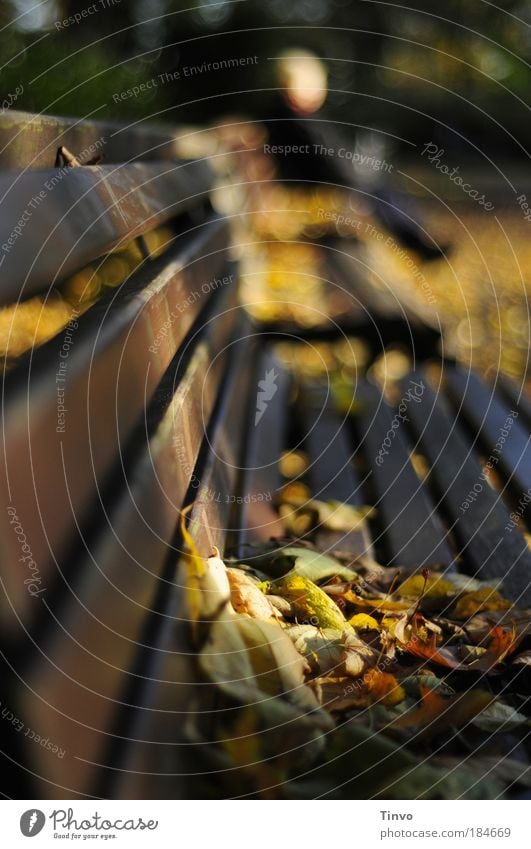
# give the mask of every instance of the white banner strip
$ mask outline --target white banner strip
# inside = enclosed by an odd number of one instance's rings
[[[214,849],[227,846],[231,849],[282,849],[307,846],[329,849],[339,843],[371,849],[375,847],[462,847],[468,848],[490,846],[522,849],[529,844],[529,824],[523,821],[529,814],[529,803],[525,801],[474,801],[470,802],[416,801],[320,801],[281,802],[269,801],[167,801],[152,800],[120,801],[4,801],[2,809],[2,845],[10,848],[31,845],[36,847],[60,846],[67,841],[85,845],[138,846],[177,849],[181,846]]]

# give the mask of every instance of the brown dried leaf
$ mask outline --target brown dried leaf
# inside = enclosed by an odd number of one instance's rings
[[[421,685],[422,703],[419,707],[406,713],[391,723],[389,728],[416,729],[416,739],[434,736],[452,727],[461,728],[479,714],[495,700],[491,693],[481,690],[471,690],[455,696],[443,697],[425,685]]]

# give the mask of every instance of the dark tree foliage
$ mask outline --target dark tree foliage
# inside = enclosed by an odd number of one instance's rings
[[[17,106],[33,110],[125,119],[143,117],[177,123],[206,122],[234,112],[260,118],[274,112],[277,82],[273,58],[286,48],[310,48],[328,63],[330,92],[324,114],[355,129],[359,125],[383,129],[418,145],[429,138],[464,155],[473,153],[475,144],[484,152],[523,155],[512,134],[524,145],[531,143],[531,123],[527,119],[531,71],[527,61],[531,43],[531,9],[521,0],[507,0],[502,9],[481,0],[465,3],[460,0],[411,0],[407,9],[394,0],[242,0],[238,2],[165,0],[50,0],[39,19],[33,12],[9,27],[9,21],[35,4],[20,0],[5,0],[0,6],[0,46],[4,63],[0,78],[3,92],[11,92],[21,80],[26,88]],[[62,20],[84,13],[93,2],[98,11],[65,28],[58,25]],[[256,62],[240,67],[217,67],[224,60],[257,56]],[[121,100],[116,95],[154,79],[157,83]]]

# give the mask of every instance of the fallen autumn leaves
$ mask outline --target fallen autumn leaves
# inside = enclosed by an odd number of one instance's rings
[[[250,547],[247,558],[225,564],[216,552],[204,562],[199,555],[183,521],[190,613],[202,694],[191,734],[194,743],[210,743],[202,752],[206,767],[222,777],[222,788],[210,792],[264,798],[497,798],[516,786],[530,784],[527,748],[529,734],[527,670],[529,652],[518,652],[530,632],[531,612],[513,608],[497,588],[452,572],[403,575],[400,569],[385,569],[367,558],[319,553],[311,543],[282,545],[279,541]],[[349,528],[362,522],[358,511],[341,504],[333,523]],[[334,505],[311,504],[317,519],[329,516]]]

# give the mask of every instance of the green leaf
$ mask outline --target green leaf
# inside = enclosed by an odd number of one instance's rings
[[[293,547],[280,550],[279,556],[273,559],[273,565],[275,574],[280,576],[289,572],[293,572],[307,578],[316,584],[328,578],[337,576],[344,581],[354,582],[358,580],[358,574],[353,570],[343,565],[334,558],[310,549]]]
[[[346,620],[342,612],[332,599],[319,587],[309,579],[293,571],[270,584],[270,591],[287,599],[292,605],[294,611],[301,623],[309,624],[322,628],[335,628],[341,631],[354,630]]]
[[[376,734],[354,718],[339,729],[332,737],[332,745],[327,749],[326,762],[310,771],[304,779],[290,782],[288,788],[289,798],[366,799],[374,798],[391,799],[493,799],[503,792],[503,787],[489,778],[482,780],[479,775],[462,767],[449,774],[417,759],[393,741],[380,734]]]

